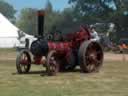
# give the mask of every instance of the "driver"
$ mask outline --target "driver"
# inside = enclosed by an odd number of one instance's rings
[[[90,32],[91,36],[91,40],[94,41],[98,41],[99,43],[100,37],[99,38],[98,34],[93,26],[92,28],[91,26],[91,34]]]

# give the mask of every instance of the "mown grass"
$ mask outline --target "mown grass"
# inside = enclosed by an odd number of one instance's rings
[[[8,60],[16,58],[16,49],[15,48],[11,49],[6,49],[8,48],[3,49],[5,48],[0,48],[0,61],[3,60],[1,61],[6,60]]]
[[[11,53],[16,51],[16,48],[10,48],[12,49],[8,48],[0,48],[0,53],[6,53],[10,52]]]
[[[38,66],[32,65],[32,68],[30,73],[21,75],[17,74],[15,66],[15,60],[1,60],[0,63],[0,96],[128,96],[128,62],[120,62],[114,61],[104,62],[104,64],[99,73],[94,73],[88,74],[80,73],[80,71],[79,70],[75,72],[60,73],[56,76],[50,77],[45,75],[41,75],[43,74],[42,70],[43,68],[42,66]]]

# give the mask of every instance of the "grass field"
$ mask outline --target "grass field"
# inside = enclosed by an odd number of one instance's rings
[[[79,71],[73,72],[63,73],[59,73],[57,76],[49,77],[45,75],[42,76],[42,71],[43,67],[42,66],[38,66],[32,65],[31,73],[27,74],[20,75],[16,73],[15,62],[14,58],[12,58],[10,59],[0,59],[0,96],[128,96],[128,62],[116,61],[105,61],[104,64],[99,73],[84,74]],[[0,50],[0,58],[3,58],[3,56],[7,58],[9,57],[10,58],[10,56],[15,57],[16,52],[15,54],[14,50]]]

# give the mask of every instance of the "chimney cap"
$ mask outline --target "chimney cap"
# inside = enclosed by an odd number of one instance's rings
[[[45,11],[43,10],[38,10],[38,16],[44,16],[45,15]]]

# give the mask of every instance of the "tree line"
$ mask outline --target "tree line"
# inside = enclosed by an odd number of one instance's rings
[[[120,38],[120,34],[128,34],[128,1],[126,0],[69,0],[69,4],[72,5],[68,8],[66,8],[62,11],[57,11],[53,10],[53,7],[49,0],[44,8],[46,16],[45,17],[45,25],[44,27],[45,33],[53,33],[57,31],[60,32],[60,31],[65,34],[65,33],[70,32],[74,32],[74,30],[78,31],[77,30],[76,28],[81,24],[86,24],[105,23],[103,24],[114,23],[115,25],[115,30],[117,31],[110,33],[110,37],[115,38],[115,40],[118,40]],[[21,10],[20,15],[17,20],[15,16],[16,11],[13,6],[2,0],[0,2],[0,12],[4,14],[4,15],[15,23],[20,29],[29,34],[35,35],[36,33],[37,35],[37,18],[36,13],[38,9],[32,8],[25,8]],[[106,34],[107,32],[107,27],[106,30],[102,30],[100,31]]]

